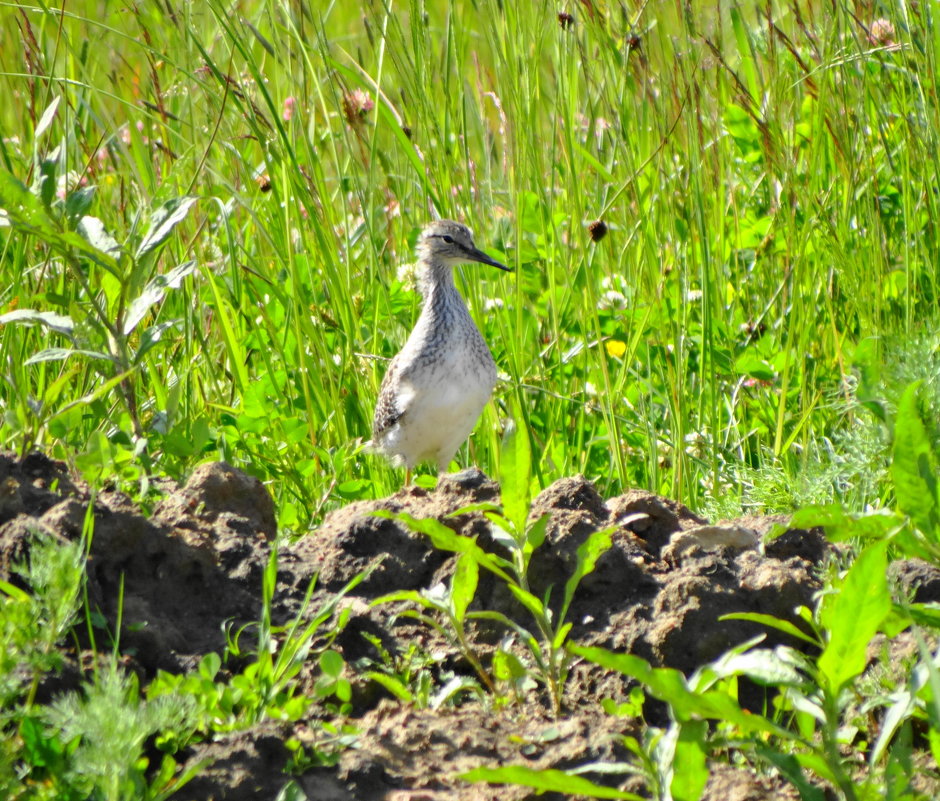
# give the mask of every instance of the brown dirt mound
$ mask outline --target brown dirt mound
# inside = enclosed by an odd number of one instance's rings
[[[580,587],[569,613],[574,641],[635,653],[655,664],[691,671],[757,634],[767,634],[769,645],[786,640],[751,623],[719,620],[730,612],[761,612],[797,622],[793,610],[821,587],[814,568],[831,550],[819,531],[790,530],[763,547],[763,538],[782,518],[752,518],[712,525],[675,502],[636,490],[605,501],[589,481],[577,476],[556,482],[533,501],[532,518],[549,515],[545,544],[534,554],[530,572],[532,591],[558,608],[562,589],[576,562],[578,547],[598,528],[613,526],[612,545]],[[274,504],[260,482],[223,463],[198,468],[184,487],[170,491],[148,518],[119,492],[99,492],[93,502],[94,531],[88,565],[88,600],[116,627],[120,586],[124,586],[121,644],[129,663],[145,680],[159,669],[178,672],[192,669],[204,653],[224,651],[226,623],[234,627],[259,619],[263,575],[276,535]],[[319,769],[294,778],[311,799],[448,798],[528,798],[528,790],[469,786],[451,777],[471,767],[518,762],[562,769],[597,761],[625,760],[620,738],[636,723],[599,713],[598,698],[626,699],[628,683],[583,663],[574,668],[565,694],[566,714],[554,721],[536,699],[485,712],[472,700],[457,708],[419,710],[393,702],[376,685],[356,685],[352,723],[360,729],[359,747],[344,751],[335,767]],[[498,502],[499,487],[476,469],[442,477],[433,492],[410,486],[386,499],[353,503],[331,514],[314,533],[280,548],[273,617],[282,624],[297,615],[311,581],[316,577],[315,606],[382,557],[380,565],[344,600],[351,621],[336,644],[348,663],[379,653],[361,634],[372,634],[390,654],[403,654],[416,645],[439,656],[441,666],[473,674],[460,655],[430,628],[400,615],[401,605],[368,606],[368,601],[400,589],[426,590],[450,576],[455,558],[395,520],[374,516],[376,510],[434,518],[490,550],[498,550],[482,512],[451,513],[471,505]],[[70,541],[80,536],[92,498],[86,486],[68,475],[64,465],[34,453],[21,461],[0,454],[0,579],[21,582],[10,566],[27,558],[36,531]],[[308,738],[315,721],[299,724],[267,724],[192,747],[192,758],[214,761],[178,798],[274,799],[287,780],[285,738]],[[715,772],[709,785],[710,797],[781,798],[780,790],[730,768]],[[501,612],[527,625],[532,623],[502,582],[483,574],[473,608]],[[82,675],[80,654],[67,654],[62,675],[48,678],[49,693],[73,687]],[[940,579],[917,563],[900,572],[899,580],[932,594]],[[481,624],[470,633],[484,655],[503,632]],[[742,702],[760,705],[764,699],[758,688],[742,688]],[[599,775],[592,778],[637,790],[621,777]],[[649,704],[646,719],[661,723],[662,711]]]

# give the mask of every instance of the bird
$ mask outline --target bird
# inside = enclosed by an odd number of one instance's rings
[[[497,368],[491,353],[454,282],[453,269],[458,264],[478,262],[506,271],[512,270],[475,247],[470,229],[458,222],[444,219],[433,221],[424,228],[417,243],[419,289],[423,300],[420,315],[403,348],[391,361],[380,387],[374,415],[372,446],[395,466],[406,468],[406,485],[410,482],[411,471],[417,464],[427,461],[435,463],[439,473],[444,473],[460,446],[468,438],[496,384]]]

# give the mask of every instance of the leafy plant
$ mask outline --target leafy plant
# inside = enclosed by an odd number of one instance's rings
[[[454,571],[449,586],[439,584],[429,590],[419,591],[400,591],[391,593],[373,600],[374,605],[405,601],[414,603],[426,610],[436,612],[442,619],[441,624],[432,616],[405,610],[404,614],[413,617],[430,626],[455,645],[471,665],[487,690],[494,693],[496,689],[492,677],[482,664],[467,636],[466,625],[468,608],[476,592],[479,574],[479,563],[470,552],[465,551],[456,558]],[[388,673],[372,672],[368,676],[377,681],[403,700],[414,702],[416,697],[405,684]],[[447,537],[446,533],[438,530],[437,535]]]
[[[459,777],[470,782],[483,782],[495,784],[512,784],[528,787],[541,792],[554,792],[574,796],[585,796],[591,798],[614,799],[623,799],[627,801],[642,801],[642,796],[597,784],[585,778],[559,770],[538,770],[521,764],[498,768],[477,768],[463,774]]]
[[[36,717],[34,700],[43,676],[60,666],[61,657],[56,648],[73,624],[80,604],[84,577],[84,547],[79,543],[63,543],[36,532],[28,562],[16,568],[29,590],[0,580],[0,728],[4,733],[0,750],[0,789],[7,797],[14,797],[23,787],[19,764],[24,760],[44,775],[58,773],[66,762],[69,750],[61,740],[45,735]],[[63,798],[70,797],[61,782],[56,782]]]
[[[145,743],[150,737],[168,730],[181,731],[191,725],[190,707],[184,697],[165,694],[153,699],[141,699],[136,678],[121,672],[114,666],[98,674],[97,679],[80,693],[71,693],[53,702],[43,713],[44,722],[55,739],[43,733],[34,725],[27,725],[22,731],[27,752],[42,755],[37,767],[46,767],[48,753],[69,754],[63,765],[50,764],[55,780],[86,796],[90,794],[112,801],[138,799],[161,801],[168,798],[190,780],[201,766],[191,765],[179,774],[177,764],[171,754],[165,754],[152,780],[148,777],[149,759],[143,756]]]
[[[81,603],[84,580],[85,547],[82,542],[60,542],[36,530],[27,562],[15,568],[28,588],[27,592],[8,582],[0,582],[3,634],[0,662],[0,706],[8,710],[20,692],[22,679],[28,676],[29,686],[26,696],[26,707],[33,703],[41,679],[46,672],[57,667],[61,659],[56,647],[69,632]]]
[[[494,473],[501,461],[499,432],[509,409],[537,453],[524,480],[541,487],[562,476],[585,473],[607,497],[637,486],[725,514],[827,504],[801,513],[853,547],[888,542],[887,555],[937,560],[936,306],[940,291],[937,65],[940,43],[933,3],[816,5],[730,3],[718,22],[705,4],[566,4],[558,9],[488,0],[405,9],[386,3],[333,5],[321,15],[265,0],[165,14],[153,3],[122,6],[74,0],[66,12],[14,3],[0,18],[0,39],[16,43],[0,77],[0,288],[0,446],[51,450],[94,482],[145,483],[150,475],[182,476],[205,458],[225,458],[263,478],[276,494],[282,525],[300,534],[341,503],[398,490],[398,475],[362,449],[384,360],[401,346],[416,305],[398,274],[423,223],[437,215],[471,221],[482,245],[499,249],[517,268],[512,285],[470,272],[457,278],[501,370],[499,392],[461,458]],[[817,744],[768,737],[786,775],[821,775],[792,754],[813,754],[834,726],[841,758],[860,753],[887,798],[904,798],[906,765],[936,739],[938,684],[930,646],[886,697],[854,699],[887,722],[847,742],[854,679],[861,637],[837,633],[838,603],[829,600],[803,617],[808,637],[831,656],[794,666],[821,719],[775,709],[775,724],[811,727]],[[524,697],[536,675],[556,707],[570,661],[564,587],[541,599],[526,584],[528,559],[546,544],[519,491],[508,491],[501,510],[485,509],[504,548],[495,556],[434,534],[459,557],[461,575],[419,603],[422,613],[472,650],[473,572],[482,569],[507,582],[526,611],[483,669],[498,690]],[[236,691],[210,660],[191,682],[218,726],[237,725],[255,715],[299,712],[297,660],[324,660],[321,704],[342,709],[348,666],[329,656],[329,622],[305,642],[303,621],[292,635],[268,625],[268,657],[249,646],[230,654],[236,675],[257,664]],[[43,604],[12,584],[0,588],[4,653],[0,658],[0,715],[17,722],[17,705],[56,656],[47,644],[63,627],[36,632]],[[677,747],[723,759],[712,721],[702,742],[693,721],[637,740],[653,792],[670,794]],[[406,655],[387,668],[417,704],[431,704],[436,666]],[[930,605],[897,603],[880,627],[887,632],[907,621],[929,643],[937,615]],[[12,723],[0,748],[1,795],[15,793],[20,735]],[[45,727],[30,741],[49,763],[66,764],[69,748]],[[503,485],[523,480],[506,454]],[[580,557],[584,574],[605,542]],[[833,569],[830,590],[848,580]]]
[[[41,157],[37,145],[55,117],[61,98],[57,96],[47,109],[35,134],[34,183],[29,189],[6,170],[0,170],[0,209],[4,224],[20,235],[34,239],[49,251],[47,257],[59,261],[80,290],[68,303],[68,313],[21,308],[0,315],[0,324],[39,325],[67,339],[69,347],[49,347],[35,353],[23,362],[22,367],[47,362],[63,362],[73,357],[87,360],[102,379],[89,393],[67,404],[56,403],[61,387],[42,401],[20,408],[17,418],[8,416],[7,423],[17,425],[21,439],[21,452],[27,452],[36,440],[38,429],[70,411],[77,404],[89,404],[114,392],[123,403],[131,423],[134,437],[141,441],[145,436],[135,375],[144,368],[146,356],[178,322],[172,321],[155,322],[137,333],[137,329],[168,291],[179,288],[183,279],[195,272],[196,264],[192,259],[162,274],[156,272],[157,253],[196,201],[195,197],[174,197],[153,210],[147,232],[131,236],[121,245],[98,218],[86,214],[95,199],[96,186],[81,186],[59,199],[56,194],[63,155],[58,147]],[[12,370],[8,378],[16,386],[23,386],[22,368]]]
[[[0,695],[0,724],[6,736],[0,754],[0,787],[11,797],[18,797],[27,788],[37,798],[83,799],[92,795],[104,799],[146,799],[153,801],[167,798],[194,776],[195,766],[182,771],[168,752],[151,775],[148,759],[143,756],[145,742],[156,735],[173,729],[175,742],[185,741],[190,709],[182,698],[169,695],[154,703],[141,699],[137,679],[120,671],[113,663],[80,690],[61,695],[48,706],[36,704],[39,681],[62,666],[58,647],[74,625],[81,603],[85,576],[86,542],[90,541],[93,504],[89,504],[84,536],[79,542],[63,542],[39,531],[34,532],[28,560],[15,568],[29,590],[23,590],[9,582],[0,582]]]
[[[648,695],[667,703],[672,723],[658,734],[651,729],[644,744],[631,737],[624,742],[637,758],[636,772],[645,777],[656,798],[697,801],[708,777],[708,760],[719,758],[729,748],[776,769],[796,787],[804,801],[821,801],[823,794],[818,782],[828,784],[846,801],[868,798],[881,787],[891,786],[897,798],[907,797],[909,779],[902,780],[898,771],[910,758],[910,731],[915,718],[931,723],[938,718],[933,682],[938,674],[940,653],[933,655],[922,645],[922,656],[903,689],[884,700],[885,722],[871,737],[866,766],[859,753],[848,750],[855,727],[849,722],[859,701],[857,683],[868,663],[868,647],[879,630],[892,637],[916,621],[940,626],[940,616],[920,605],[893,604],[887,581],[887,552],[902,528],[897,519],[882,514],[855,519],[842,516],[833,528],[836,538],[864,537],[870,541],[845,572],[820,599],[815,611],[798,609],[807,630],[765,614],[741,613],[723,617],[766,624],[807,645],[810,655],[782,646],[771,650],[754,647],[760,639],[741,645],[687,678],[672,668],[655,668],[638,656],[576,645],[568,646],[571,653],[636,680]],[[737,699],[737,679],[741,676],[767,688],[773,716],[742,708]],[[470,772],[462,777],[468,780],[514,783],[537,787],[532,771],[511,766]],[[804,510],[789,525],[804,525],[819,521],[819,510]],[[587,789],[578,792],[594,797],[618,797]],[[563,786],[563,776],[552,774],[551,786]]]
[[[570,661],[565,642],[572,626],[565,619],[576,590],[583,577],[593,571],[600,556],[610,547],[613,527],[593,532],[578,549],[576,567],[566,582],[557,618],[549,605],[549,597],[541,599],[531,592],[528,579],[529,564],[534,551],[544,543],[548,517],[544,516],[529,526],[531,459],[528,440],[524,434],[512,432],[506,436],[501,454],[501,478],[502,514],[486,504],[480,508],[492,525],[494,542],[506,548],[509,558],[484,551],[474,540],[457,535],[448,527],[432,518],[418,519],[406,514],[375,513],[399,520],[430,539],[435,548],[458,553],[450,587],[439,586],[430,591],[420,592],[408,591],[389,594],[373,602],[411,601],[440,614],[444,622],[440,624],[425,615],[418,616],[454,642],[473,667],[485,687],[492,693],[495,689],[494,679],[478,658],[466,635],[465,623],[469,619],[494,620],[517,634],[534,661],[535,673],[546,686],[554,712],[559,715]],[[481,566],[503,580],[514,597],[532,616],[538,635],[503,613],[492,611],[468,611],[476,591]],[[519,663],[503,648],[499,656],[501,673],[508,678]],[[466,513],[472,509],[459,509],[454,515]]]
[[[330,645],[343,630],[350,616],[350,609],[341,607],[341,601],[378,566],[379,560],[312,609],[311,602],[316,580],[310,582],[300,609],[292,621],[284,627],[274,627],[271,622],[271,608],[277,577],[277,549],[273,548],[263,575],[261,616],[256,626],[257,640],[249,662],[225,684],[216,679],[223,659],[213,652],[203,657],[196,672],[185,676],[160,672],[148,689],[148,697],[157,698],[164,694],[183,694],[196,700],[201,719],[201,731],[223,731],[245,728],[265,718],[297,721],[315,701],[324,702],[334,697],[340,702],[339,714],[348,706],[351,691],[348,680],[344,678],[345,664],[338,653],[330,649]],[[301,693],[296,679],[308,660],[315,657],[321,670],[312,695]],[[246,656],[240,645],[240,638],[246,633],[244,626],[236,635],[229,637],[228,655],[236,659]]]

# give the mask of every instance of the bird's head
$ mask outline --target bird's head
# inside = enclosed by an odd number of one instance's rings
[[[436,220],[426,226],[419,237],[417,249],[419,258],[431,264],[454,266],[461,263],[478,262],[490,265],[507,271],[512,269],[497,261],[478,249],[474,244],[471,231],[463,224],[450,220]]]

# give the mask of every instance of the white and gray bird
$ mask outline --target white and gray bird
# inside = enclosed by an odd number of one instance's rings
[[[454,283],[453,268],[462,263],[479,262],[509,271],[507,267],[476,248],[470,230],[462,224],[449,220],[438,220],[427,225],[420,236],[417,247],[419,262],[418,281],[423,300],[421,313],[404,347],[393,359],[381,384],[373,421],[373,446],[398,466],[405,466],[409,472],[419,462],[432,461],[443,472],[463,442],[468,438],[496,384],[497,374],[495,362]]]

